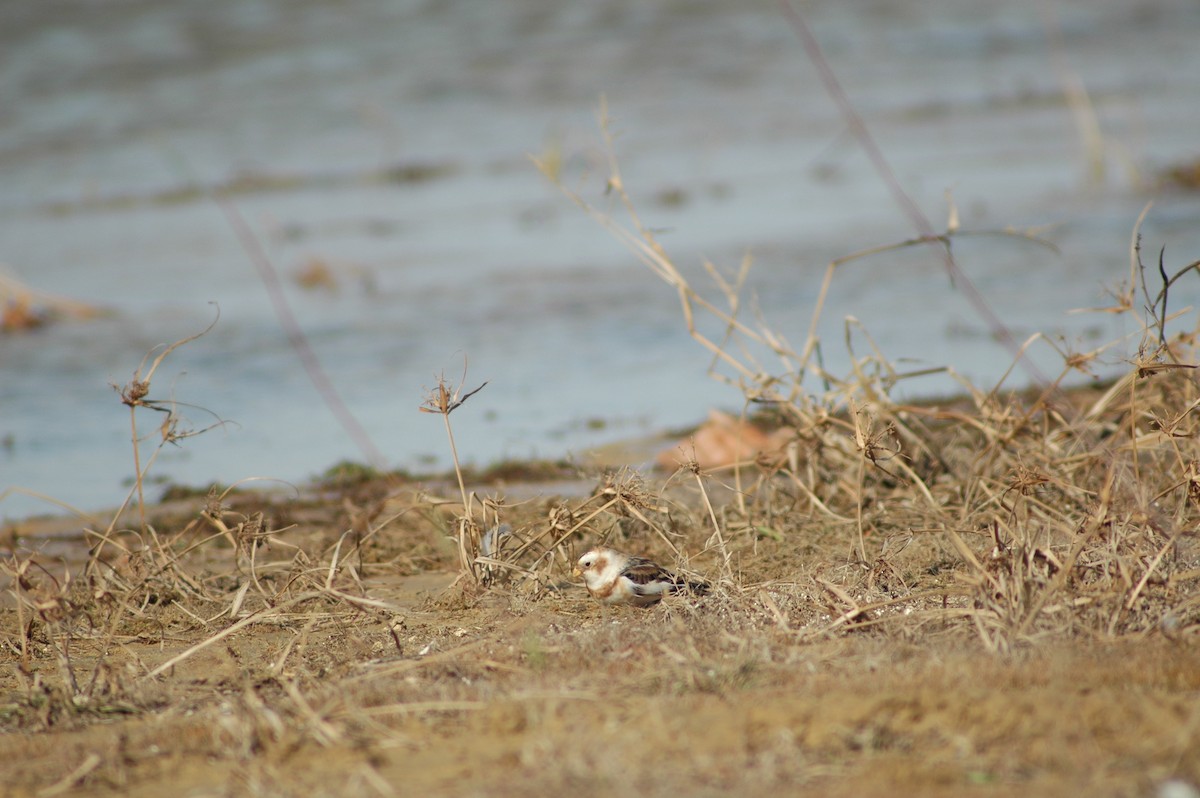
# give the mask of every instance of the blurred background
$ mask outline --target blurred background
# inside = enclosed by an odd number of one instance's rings
[[[154,377],[150,398],[177,402],[191,427],[232,422],[163,451],[150,477],[194,486],[260,475],[301,482],[341,460],[366,458],[314,389],[276,314],[263,281],[217,199],[220,192],[254,232],[321,364],[390,467],[426,471],[450,464],[441,420],[416,410],[439,377],[489,385],[454,415],[460,455],[468,462],[577,455],[594,446],[700,421],[710,407],[741,408],[740,394],[705,375],[710,357],[687,336],[674,293],[534,169],[529,154],[561,162],[563,183],[600,207],[613,209],[596,112],[604,94],[627,187],[646,222],[697,287],[709,286],[704,261],[730,274],[748,253],[754,260],[746,293],[774,329],[801,345],[828,260],[916,235],[853,139],[775,3],[662,0],[407,2],[403,0],[106,0],[27,0],[0,5],[0,249],[12,319],[15,284],[81,301],[107,312],[0,333],[0,490],[17,485],[87,509],[118,505],[133,474],[128,413],[111,385],[128,383],[147,352],[218,322],[210,333],[170,354]],[[1129,238],[1145,203],[1155,201],[1142,230],[1149,263],[1164,245],[1169,273],[1200,257],[1200,199],[1192,172],[1200,155],[1200,5],[1193,0],[951,1],[797,2],[900,182],[940,230],[951,190],[965,229],[1039,228],[1058,253],[1010,238],[968,238],[955,245],[959,263],[1019,341],[1039,330],[1080,351],[1138,330],[1128,317],[1070,310],[1113,304],[1109,290],[1130,279]],[[846,372],[843,319],[853,315],[904,368],[946,365],[989,387],[1012,362],[931,249],[911,249],[852,263],[837,276],[821,322],[826,367]],[[0,502],[0,518],[55,509],[44,501],[14,492]],[[954,383],[937,376],[904,383],[905,396],[947,393]],[[1172,310],[1183,310],[1200,296],[1200,278],[1187,277],[1172,292]],[[1113,373],[1138,345],[1136,336],[1097,364],[1097,374]],[[1051,377],[1062,369],[1053,347],[1037,345],[1034,358]],[[141,426],[156,441],[154,413]]]

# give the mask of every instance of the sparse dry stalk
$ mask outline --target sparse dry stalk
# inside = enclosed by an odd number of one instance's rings
[[[731,556],[725,540],[714,508],[710,498],[698,463],[693,461],[685,465],[692,473],[698,486],[714,530],[713,535],[710,539],[708,545],[715,541],[719,552],[721,556],[723,577],[727,579],[732,579]]]
[[[468,498],[453,432],[450,420],[449,412],[441,413],[446,432],[451,453],[454,469],[460,490],[460,494],[464,507],[468,507]]]
[[[558,532],[545,551],[551,552],[557,550],[565,541],[588,524],[593,519],[619,503],[619,497],[611,496],[604,502],[581,518],[576,517],[588,504],[607,494],[598,494],[589,498],[573,511],[562,508],[557,508],[551,512],[550,522],[542,532],[526,541],[513,551],[510,558],[516,559],[524,555],[543,539],[553,533]]]
[[[175,443],[184,438],[200,434],[223,423],[220,419],[208,427],[198,430],[180,430],[176,401],[149,399],[151,382],[156,372],[168,355],[180,347],[205,335],[215,327],[220,318],[219,307],[215,318],[204,330],[163,347],[143,375],[147,360],[154,350],[147,354],[134,372],[132,379],[123,387],[113,386],[120,396],[121,402],[129,408],[135,484],[118,509],[101,540],[101,544],[94,550],[88,566],[89,571],[99,559],[106,543],[131,500],[136,494],[141,529],[150,535],[154,545],[154,551],[165,563],[168,555],[155,530],[146,523],[146,507],[144,497],[144,478],[166,443]],[[143,466],[140,452],[141,440],[138,430],[137,412],[140,407],[164,414],[160,427],[161,439],[149,461]]]
[[[456,537],[460,562],[463,571],[478,581],[479,577],[476,560],[480,553],[481,525],[474,520],[471,499],[467,492],[450,420],[450,414],[487,385],[486,381],[473,390],[462,395],[462,383],[453,390],[444,377],[440,377],[436,386],[427,396],[426,401],[418,408],[421,412],[439,414],[443,418],[463,507],[463,513],[458,520]],[[464,363],[463,381],[465,382],[466,368]]]

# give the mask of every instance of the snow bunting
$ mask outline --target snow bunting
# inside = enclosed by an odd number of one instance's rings
[[[574,570],[574,575],[583,577],[589,594],[606,604],[629,603],[643,608],[659,602],[665,594],[685,589],[698,593],[705,593],[709,585],[701,582],[691,582],[672,573],[648,559],[629,555],[607,548],[595,548],[583,555]]]

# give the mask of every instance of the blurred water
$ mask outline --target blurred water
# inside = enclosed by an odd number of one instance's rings
[[[109,384],[125,384],[149,349],[204,329],[219,304],[222,319],[211,333],[171,354],[154,380],[152,395],[195,405],[186,415],[199,428],[217,416],[235,423],[164,450],[152,473],[187,485],[259,475],[299,481],[344,458],[364,459],[312,388],[269,305],[266,290],[209,190],[233,185],[232,202],[262,240],[312,345],[346,402],[394,467],[441,468],[448,460],[440,420],[415,410],[440,372],[457,381],[468,355],[470,384],[490,384],[454,416],[461,455],[482,465],[501,457],[558,456],[617,438],[696,421],[713,405],[737,408],[739,395],[704,375],[709,358],[685,333],[674,294],[536,173],[526,154],[562,152],[567,183],[607,208],[595,113],[601,93],[609,99],[624,176],[644,216],[687,274],[702,284],[705,258],[729,272],[752,253],[751,292],[773,327],[802,342],[827,260],[913,235],[838,116],[773,3],[607,1],[584,4],[279,0],[91,3],[78,1],[0,6],[0,261],[28,285],[113,308],[116,316],[0,337],[0,488],[20,485],[86,508],[116,504],[132,471],[128,417]],[[1175,268],[1200,256],[1200,201],[1192,194],[1150,190],[1156,169],[1198,156],[1200,7],[1189,0],[1078,2],[974,2],[879,0],[805,7],[830,60],[902,182],[937,225],[945,218],[944,191],[952,189],[966,228],[1045,226],[1060,255],[1009,239],[963,239],[959,262],[1019,339],[1039,329],[1086,348],[1134,328],[1108,315],[1067,315],[1070,308],[1108,304],[1102,287],[1128,278],[1128,237],[1144,203],[1156,201],[1143,231],[1148,252],[1164,245]],[[851,264],[839,275],[822,317],[826,366],[844,372],[843,317],[861,319],[889,357],[953,367],[984,383],[999,378],[1011,361],[969,303],[951,287],[935,251],[911,250]],[[1105,138],[1103,180],[1091,179],[1081,137],[1062,95],[1070,74],[1084,81]],[[304,289],[293,278],[312,259],[330,265],[335,289]],[[50,508],[37,499],[11,494],[0,506],[8,518]],[[1171,296],[1174,310],[1196,301],[1200,280],[1183,280]],[[950,382],[932,378],[910,384],[909,393],[945,391]],[[1057,373],[1060,360],[1045,346],[1036,354],[1045,372]]]

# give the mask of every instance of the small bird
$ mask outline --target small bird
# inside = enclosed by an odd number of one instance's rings
[[[574,575],[583,577],[589,594],[602,602],[611,604],[626,603],[641,607],[648,607],[660,601],[665,594],[687,589],[699,594],[705,593],[709,587],[706,583],[689,581],[674,574],[648,559],[629,555],[607,548],[594,548],[581,557],[573,571]]]

